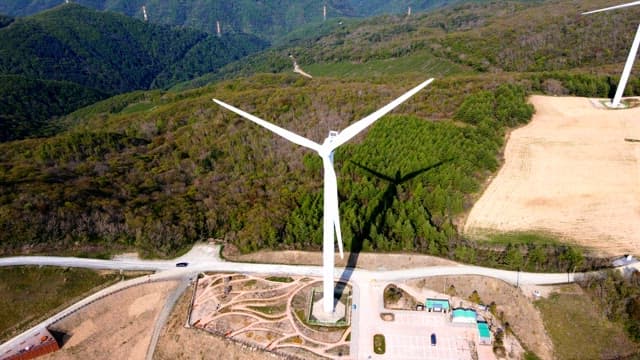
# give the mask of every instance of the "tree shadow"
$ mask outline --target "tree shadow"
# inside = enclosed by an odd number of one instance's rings
[[[396,171],[395,176],[388,176],[356,162],[351,161],[354,165],[373,176],[389,183],[383,194],[382,198],[376,205],[361,231],[356,235],[352,241],[349,256],[344,270],[339,280],[348,283],[357,264],[359,255],[362,250],[364,240],[369,236],[372,227],[379,215],[380,217],[377,226],[381,230],[386,221],[386,213],[392,206],[394,201],[398,196],[398,186],[411,180],[431,170],[433,170],[453,160],[454,159],[445,159],[431,165],[409,173],[403,176],[399,170]],[[428,217],[429,224],[439,231],[441,230],[440,226],[434,223],[431,211],[425,207]]]

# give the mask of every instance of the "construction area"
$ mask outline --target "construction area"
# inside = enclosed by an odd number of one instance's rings
[[[468,215],[464,229],[465,233],[480,237],[488,233],[524,231],[536,231],[553,234],[603,255],[618,255],[622,253],[635,253],[640,246],[640,174],[640,143],[633,140],[640,139],[640,108],[613,110],[606,109],[601,101],[584,98],[566,97],[532,96],[529,101],[535,106],[536,112],[529,124],[512,132],[506,145],[503,166]]]

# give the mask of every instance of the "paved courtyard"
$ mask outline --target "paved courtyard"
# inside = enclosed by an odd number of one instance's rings
[[[392,311],[395,315],[395,321],[387,322],[384,327],[384,332],[386,340],[386,350],[385,359],[436,359],[443,360],[447,359],[458,360],[471,359],[470,347],[475,346],[474,342],[477,337],[477,329],[473,326],[453,326],[449,321],[448,314],[436,313],[430,313],[422,311]],[[431,333],[436,334],[436,345],[432,346],[430,340]]]

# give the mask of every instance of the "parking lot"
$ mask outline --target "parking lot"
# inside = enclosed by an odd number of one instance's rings
[[[460,326],[455,326],[450,323],[448,314],[436,313],[430,313],[422,311],[393,311],[396,320],[384,323],[384,331],[386,342],[386,351],[385,358],[392,359],[445,359],[458,360],[471,359],[470,344],[475,340],[477,331],[474,327]],[[430,334],[436,334],[436,345],[431,345]]]

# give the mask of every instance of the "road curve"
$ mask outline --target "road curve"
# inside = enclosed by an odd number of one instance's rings
[[[343,278],[370,279],[384,281],[397,281],[430,276],[459,275],[478,275],[496,278],[512,284],[530,284],[543,285],[573,282],[575,278],[585,275],[581,273],[536,273],[512,271],[467,265],[455,265],[453,266],[437,266],[398,270],[375,271],[349,268],[335,269],[335,278]],[[53,266],[98,269],[155,271],[159,272],[168,271],[173,272],[181,270],[175,267],[176,260],[106,260],[65,257],[35,256],[14,257],[0,258],[0,267],[29,265],[34,266]],[[194,262],[190,262],[188,267],[182,270],[189,272],[233,272],[263,274],[285,274],[307,276],[322,276],[322,266],[269,264],[243,263],[230,262],[218,260],[198,260]]]
[[[322,266],[243,263],[225,261],[218,256],[218,248],[198,244],[189,254],[173,260],[144,260],[133,257],[119,257],[113,260],[104,260],[69,257],[35,256],[25,256],[0,258],[0,267],[29,265],[34,266],[53,266],[98,269],[153,271],[157,274],[121,282],[86,298],[10,340],[0,346],[0,356],[15,344],[19,343],[32,334],[65,316],[102,297],[126,287],[150,281],[161,281],[171,279],[182,279],[200,272],[227,272],[252,274],[291,275],[322,277]],[[383,271],[376,271],[350,268],[334,269],[334,278],[352,281],[354,291],[354,303],[360,303],[361,299],[360,291],[367,289],[376,283],[405,280],[431,276],[474,275],[496,278],[511,284],[547,285],[571,282],[585,276],[587,273],[535,273],[504,270],[460,264],[461,265],[423,267],[410,269]],[[355,312],[352,321],[352,336],[359,336],[360,307]],[[351,356],[358,359],[358,341],[353,341],[351,347]],[[618,269],[624,271],[631,268],[640,268],[639,262]],[[188,262],[188,267],[176,267],[177,262]]]

